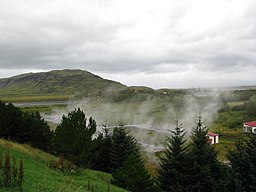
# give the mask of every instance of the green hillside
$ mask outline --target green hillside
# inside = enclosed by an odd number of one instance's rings
[[[104,79],[89,72],[80,70],[53,70],[55,71],[36,73],[32,73],[24,74],[8,78],[0,79],[0,97],[4,98],[7,97],[27,96],[25,97],[34,96],[32,97],[39,96],[42,98],[46,96],[46,100],[55,99],[68,99],[69,97],[76,96],[86,97],[91,96],[100,96],[106,94],[110,91],[117,91],[126,87],[120,83],[109,80]],[[40,100],[40,98],[37,99]]]
[[[164,100],[168,102],[176,97],[184,96],[185,90],[163,89],[155,90],[151,88],[142,86],[133,86],[129,87],[120,83],[102,78],[87,71],[79,70],[54,70],[54,71],[35,73],[29,73],[2,79],[0,79],[0,99],[8,102],[39,101],[54,101],[59,100],[63,101],[72,99],[77,100],[85,98],[97,99],[97,103],[102,101],[117,102],[123,101],[128,102],[139,102],[151,99]]]
[[[120,192],[124,192],[125,190],[119,188],[109,184],[111,179],[111,175],[104,173],[87,169],[83,169],[63,172],[59,170],[52,168],[48,166],[51,161],[58,161],[58,158],[54,156],[33,148],[29,146],[19,144],[1,139],[0,140],[0,153],[3,158],[8,151],[11,157],[11,166],[12,164],[12,159],[14,155],[18,163],[22,158],[24,162],[24,182],[23,191],[27,192],[48,191],[46,192],[55,191],[71,192],[80,191],[88,191],[101,192],[105,191]],[[0,191],[20,191],[16,188],[10,188],[0,188]],[[3,159],[3,166],[4,164],[4,157]]]

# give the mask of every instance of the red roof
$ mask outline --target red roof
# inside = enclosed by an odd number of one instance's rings
[[[206,135],[211,136],[219,136],[219,134],[211,132],[207,132],[209,133]]]
[[[252,127],[256,127],[256,121],[252,121],[250,122],[245,122],[244,125],[247,125]]]

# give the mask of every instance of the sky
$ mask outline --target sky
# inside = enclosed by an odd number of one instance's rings
[[[112,79],[127,85],[147,86],[155,88],[219,87],[249,85],[256,85],[256,0],[250,0],[107,0],[0,0],[0,79],[22,73],[47,71],[55,69],[80,69],[87,70],[108,79]]]

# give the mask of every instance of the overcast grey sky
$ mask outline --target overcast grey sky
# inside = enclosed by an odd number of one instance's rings
[[[47,70],[71,68],[88,70],[105,78],[113,79],[128,85],[145,85],[155,88],[166,87],[173,88],[248,85],[256,85],[256,0],[134,0],[0,0],[0,78],[6,77],[26,72],[49,71]]]

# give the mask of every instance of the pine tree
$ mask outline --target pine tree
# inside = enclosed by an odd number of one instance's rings
[[[7,104],[4,102],[0,101],[0,137],[4,137],[6,139],[10,139],[17,142],[30,144],[34,147],[36,147],[44,150],[48,152],[51,146],[52,136],[52,132],[47,124],[41,116],[39,112],[33,113],[23,112],[12,104],[11,103]]]
[[[95,169],[109,173],[111,172],[110,162],[110,156],[112,145],[112,140],[110,132],[106,122],[103,126],[103,134],[100,134],[97,139],[98,141],[98,152],[99,154],[95,160],[94,158],[94,163],[93,168]]]
[[[201,118],[199,116],[197,126],[193,129],[191,137],[192,141],[190,148],[189,156],[190,168],[188,176],[188,187],[189,191],[221,191],[223,188],[221,180],[223,175],[222,168],[220,163],[217,159],[217,153],[214,148],[210,143],[208,139],[207,133],[208,131],[207,127],[202,124]]]
[[[63,116],[61,123],[57,127],[55,131],[55,150],[58,154],[63,155],[69,160],[79,166],[82,165],[88,167],[90,166],[91,162],[92,147],[93,143],[92,136],[96,131],[96,121],[89,117],[89,121],[87,125],[87,119],[83,111],[79,108],[78,108],[70,112],[69,112],[67,116]]]
[[[144,165],[144,163],[141,158],[139,154],[139,150],[138,152],[134,152],[128,155],[127,159],[124,161],[123,165],[112,174],[113,179],[112,180],[113,184],[133,192],[153,192],[155,191],[155,187],[153,181],[154,180],[151,180],[150,176]]]
[[[235,190],[238,191],[246,191],[251,192],[256,191],[256,139],[255,135],[251,135],[249,139],[244,141],[241,141],[236,144],[236,149],[232,151],[229,151],[228,156],[227,156],[231,164],[231,167],[234,173],[235,186]]]
[[[11,139],[17,141],[17,132],[19,129],[23,121],[23,117],[22,119],[23,114],[21,110],[13,105],[14,104],[8,103],[8,104],[0,100],[0,137],[2,137],[6,139]]]
[[[124,125],[122,124],[118,125],[120,126],[114,128],[112,137],[112,145],[110,151],[110,162],[111,172],[113,172],[122,166],[123,162],[127,159],[128,155],[137,150],[138,147],[134,137],[130,136],[124,127]]]
[[[185,146],[185,136],[186,132],[182,129],[182,125],[177,121],[176,127],[174,131],[171,131],[171,136],[167,138],[167,146],[164,153],[164,156],[160,158],[161,162],[160,163],[160,167],[159,175],[157,179],[160,187],[163,191],[185,191],[185,189],[187,185],[187,177],[186,175],[188,171],[188,167],[187,149],[189,149]]]
[[[52,146],[53,133],[48,125],[44,120],[39,112],[32,113],[24,112],[23,115],[23,120],[21,125],[17,132],[17,141],[23,143],[27,143],[31,144],[31,146],[41,149],[48,152],[51,150]]]

